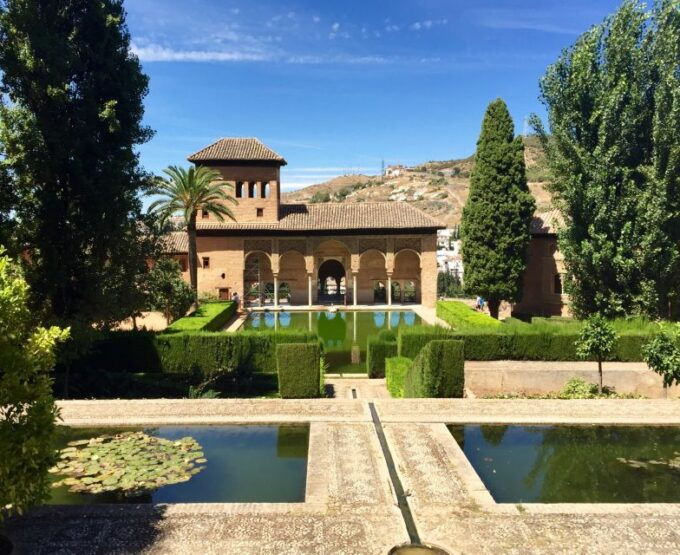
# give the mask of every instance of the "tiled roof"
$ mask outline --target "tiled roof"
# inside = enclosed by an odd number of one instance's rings
[[[188,237],[186,231],[172,231],[165,238],[165,248],[163,249],[166,254],[182,254],[188,252]]]
[[[555,209],[547,212],[537,213],[533,217],[530,227],[530,233],[537,235],[556,234],[558,229],[563,221],[562,217],[559,211]]]
[[[395,229],[440,228],[444,227],[440,222],[409,204],[400,202],[364,203],[280,204],[280,220],[276,222],[258,222],[242,223],[227,221],[197,222],[197,230],[245,230],[320,231],[327,230],[332,231],[369,229],[379,229],[384,230]]]
[[[258,138],[221,138],[215,142],[192,154],[187,159],[192,162],[201,161],[266,161],[277,162],[283,165],[287,164],[285,159],[265,145]]]

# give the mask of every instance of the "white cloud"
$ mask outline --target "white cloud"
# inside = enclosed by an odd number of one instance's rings
[[[483,10],[478,12],[481,20],[481,25],[488,28],[510,30],[525,30],[536,31],[555,34],[578,35],[581,31],[577,29],[566,27],[559,22],[550,21],[550,14],[536,9],[515,10],[503,9],[495,9],[491,10]]]
[[[312,20],[313,20],[314,23],[319,23],[321,20],[322,19],[318,16],[313,16]]]
[[[233,8],[230,10],[232,14],[238,15],[240,13],[240,9],[238,8]]]
[[[398,32],[400,29],[399,25],[391,24],[385,27],[385,31],[390,32]]]
[[[361,171],[372,171],[376,169],[375,167],[354,167],[356,166],[339,167],[302,167],[301,168],[291,167],[285,171],[291,171],[304,173],[308,172],[335,173],[341,172],[345,173]],[[310,176],[304,176],[307,177],[312,177]]]
[[[418,31],[422,30],[431,29],[437,26],[442,26],[448,24],[448,19],[441,19],[437,20],[427,20],[415,22],[410,25],[410,29]]]
[[[238,49],[220,50],[210,49],[204,50],[172,48],[145,41],[142,45],[133,42],[130,50],[143,62],[271,62],[275,61],[288,64],[307,65],[334,64],[359,65],[363,64],[368,65],[385,64],[402,60],[395,58],[390,58],[378,55],[348,55],[342,54],[324,55],[292,54],[278,51],[236,50]]]
[[[254,62],[269,61],[273,59],[272,55],[265,53],[238,51],[236,50],[225,51],[205,50],[178,50],[169,48],[154,44],[150,44],[143,46],[139,46],[133,43],[130,50],[144,62]]]
[[[328,36],[329,39],[332,40],[336,38],[346,38],[346,39],[350,38],[350,34],[348,32],[339,30],[341,26],[339,22],[334,22],[331,27],[331,31]]]

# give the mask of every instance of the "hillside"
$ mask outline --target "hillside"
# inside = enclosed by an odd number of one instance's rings
[[[443,161],[430,161],[411,168],[405,168],[402,174],[396,177],[386,176],[344,175],[323,183],[306,187],[283,195],[283,202],[365,202],[408,201],[427,213],[437,218],[448,226],[457,225],[460,221],[462,210],[468,196],[470,172],[474,166],[474,156],[463,159]],[[539,211],[547,210],[550,205],[550,196],[546,189],[548,172],[546,166],[544,153],[535,137],[525,137],[525,156],[529,186],[536,199]]]

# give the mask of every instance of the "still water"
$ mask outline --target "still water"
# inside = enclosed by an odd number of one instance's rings
[[[172,440],[190,436],[198,441],[207,460],[206,468],[186,482],[163,486],[153,493],[134,498],[122,498],[111,493],[87,494],[69,492],[65,486],[53,489],[49,504],[89,504],[131,502],[175,503],[288,502],[304,502],[305,494],[309,432],[309,426],[272,426],[232,425],[224,426],[159,427],[144,430],[149,435]],[[57,448],[65,447],[69,441],[129,431],[133,428],[118,429],[110,428],[91,429],[60,427]]]
[[[496,502],[577,503],[611,503],[680,502],[680,427],[578,426],[451,425],[449,429]]]
[[[265,330],[280,329],[305,329],[316,332],[323,341],[326,353],[326,361],[329,366],[328,373],[366,373],[365,360],[368,337],[377,335],[380,330],[391,329],[395,331],[402,326],[408,327],[421,324],[421,319],[414,311],[339,311],[335,312],[325,311],[282,311],[280,312],[252,312],[244,324],[243,329]]]

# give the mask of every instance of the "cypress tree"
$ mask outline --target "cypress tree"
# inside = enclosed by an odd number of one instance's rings
[[[0,0],[0,60],[2,103],[0,107],[0,136],[3,158],[0,162],[0,176],[11,176],[10,208],[0,206],[0,223],[9,216],[13,221],[14,243],[28,249],[31,256],[25,259],[27,280],[37,301],[58,322],[88,325],[124,318],[132,312],[128,301],[134,299],[139,274],[146,271],[147,248],[140,244],[141,194],[151,183],[139,165],[136,146],[149,140],[153,132],[143,124],[143,99],[148,91],[148,79],[142,72],[138,58],[130,53],[130,37],[121,0]]]
[[[535,202],[527,186],[522,137],[514,137],[514,125],[504,100],[497,99],[488,106],[483,122],[475,157],[475,166],[472,173],[469,197],[464,208],[461,228],[465,283],[466,290],[487,298],[491,315],[497,319],[500,302],[504,300],[514,302],[521,300],[523,274],[526,263],[526,253],[530,237],[529,227],[535,207]]]

